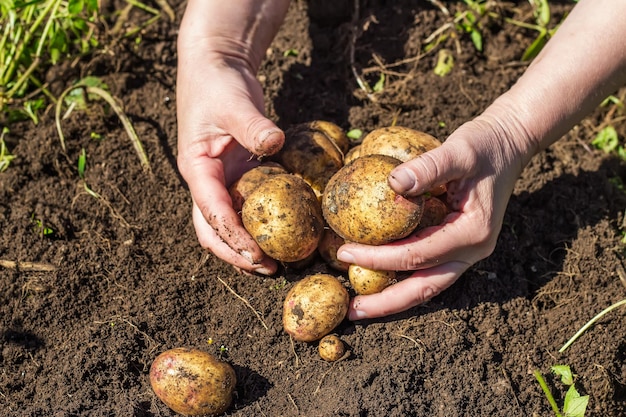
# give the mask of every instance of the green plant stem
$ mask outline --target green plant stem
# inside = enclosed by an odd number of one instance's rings
[[[626,305],[626,299],[625,299],[611,305],[603,310],[594,317],[589,321],[571,338],[559,349],[559,353],[563,352],[572,344],[590,327],[597,321],[605,315],[611,311],[623,305]]]
[[[563,417],[555,400],[542,375],[539,370],[534,370],[533,373],[545,395],[553,410],[556,416],[557,417]]]

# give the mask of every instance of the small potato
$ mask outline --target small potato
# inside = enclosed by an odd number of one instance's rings
[[[406,162],[442,145],[442,143],[435,137],[426,133],[406,127],[400,126],[392,126],[375,129],[365,136],[360,146],[359,152],[360,156],[375,154],[381,154],[391,156],[404,162]],[[440,195],[446,192],[446,186],[442,184],[429,192],[434,195]]]
[[[245,201],[242,208],[242,219],[243,225],[264,252],[274,259],[285,262],[295,262],[305,259],[315,251],[322,236],[324,224],[319,201],[311,188],[300,178],[291,174],[276,174],[264,181]]]
[[[310,124],[295,125],[285,132],[286,138],[282,149],[271,158],[286,168],[288,172],[302,177],[311,187],[319,198],[322,194],[327,183],[331,176],[343,166],[343,153],[339,146],[322,131],[311,128]]]
[[[349,296],[347,291],[340,281],[333,276],[328,274],[318,273],[304,278],[296,283],[287,294],[283,307],[283,325],[285,331],[298,341],[311,342],[319,339],[328,334],[342,322],[348,310]]]
[[[426,200],[424,206],[424,212],[421,219],[419,224],[417,230],[420,230],[428,227],[441,225],[444,221],[446,217],[451,211],[443,201],[436,197],[431,197]]]
[[[209,353],[197,349],[183,348],[175,348],[161,353],[153,362],[150,369],[149,376],[151,386],[158,398],[176,413],[193,416],[220,414],[227,410],[231,405],[236,384],[236,375],[232,367],[227,363],[219,360]]]
[[[405,198],[392,190],[388,183],[388,175],[401,161],[390,156],[375,154],[359,157],[341,169],[332,177],[327,186],[322,199],[322,208],[324,217],[329,226],[339,235],[348,241],[372,245],[381,245],[407,236],[417,227],[422,215],[424,200],[423,196]]]
[[[349,263],[343,262],[337,259],[337,251],[342,245],[346,243],[344,239],[338,235],[335,231],[330,228],[326,228],[318,246],[318,251],[321,257],[327,265],[339,271],[347,272],[350,265]]]
[[[366,295],[378,293],[393,283],[396,278],[396,271],[391,271],[375,270],[355,265],[350,265],[348,272],[349,281],[357,294],[362,295]]]
[[[288,174],[287,170],[279,164],[274,162],[265,162],[260,165],[244,173],[239,180],[238,180],[229,187],[229,193],[233,203],[233,207],[237,212],[241,211],[245,199],[263,182],[271,176],[277,174]]]
[[[332,335],[324,336],[320,341],[318,347],[318,351],[321,358],[327,361],[332,362],[336,361],[340,359],[344,356],[345,352],[345,346],[341,339],[337,335]]]

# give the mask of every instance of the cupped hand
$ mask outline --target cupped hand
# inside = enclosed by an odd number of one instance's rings
[[[439,147],[397,167],[390,175],[389,183],[397,193],[405,195],[420,195],[441,184],[447,184],[447,202],[453,212],[449,214],[442,225],[423,229],[404,239],[383,246],[370,246],[351,243],[342,246],[338,252],[338,258],[342,261],[380,270],[411,271],[410,276],[387,288],[378,294],[358,296],[352,299],[348,317],[352,320],[385,316],[403,311],[430,299],[449,287],[474,263],[488,256],[493,252],[502,223],[507,203],[526,157],[511,133],[501,128],[502,124],[487,118],[469,122],[459,128]]]
[[[225,261],[243,270],[266,274],[273,274],[277,267],[276,262],[265,255],[242,225],[240,217],[235,211],[227,188],[245,172],[258,165],[258,157],[272,154],[279,150],[284,141],[284,133],[272,122],[263,115],[263,92],[250,65],[241,58],[206,53],[207,49],[200,45],[187,45],[179,49],[179,62],[177,86],[178,130],[178,166],[181,174],[188,184],[193,202],[193,222],[200,244]]]

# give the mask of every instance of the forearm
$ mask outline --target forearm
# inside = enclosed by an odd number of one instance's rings
[[[178,44],[178,49],[183,58],[194,52],[205,56],[214,54],[218,57],[227,59],[233,58],[245,61],[252,71],[256,71],[265,55],[265,51],[272,41],[281,25],[289,6],[290,0],[246,0],[228,1],[206,0],[189,0],[180,29]]]
[[[491,105],[481,117],[510,131],[515,146],[522,156],[521,167],[525,166],[533,155],[545,148],[558,139],[595,108],[605,98],[626,82],[626,0],[581,0],[542,51],[515,85]]]

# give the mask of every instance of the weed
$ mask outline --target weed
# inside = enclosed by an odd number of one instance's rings
[[[270,286],[270,290],[280,290],[284,288],[287,283],[286,279],[283,276],[279,281]]]
[[[0,172],[4,171],[10,166],[11,161],[16,157],[10,153],[7,148],[4,140],[5,134],[9,133],[9,129],[5,126],[0,133]]]
[[[54,231],[55,230],[50,227],[45,225],[42,220],[36,218],[34,213],[32,213],[31,218],[31,222],[33,225],[33,230],[41,237],[51,237],[54,235]]]
[[[363,135],[363,131],[359,129],[350,129],[346,134],[349,139],[354,140],[359,140]]]
[[[584,417],[585,412],[589,399],[589,395],[581,396],[576,389],[574,385],[574,375],[568,365],[556,365],[551,367],[552,372],[561,378],[561,382],[569,387],[565,395],[562,409],[560,409],[545,380],[539,370],[535,370],[533,373],[552,408],[556,417]]]

